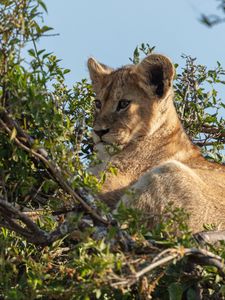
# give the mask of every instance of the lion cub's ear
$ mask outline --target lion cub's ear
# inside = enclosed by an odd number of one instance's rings
[[[136,71],[144,76],[147,83],[148,84],[154,87],[156,96],[159,98],[163,98],[167,93],[171,87],[174,75],[174,67],[171,61],[166,57],[162,55],[154,54],[152,54],[148,56],[136,66]]]
[[[92,81],[93,84],[98,84],[101,82],[105,75],[109,74],[114,70],[105,65],[98,62],[93,58],[89,58],[87,63],[89,71],[90,77]]]

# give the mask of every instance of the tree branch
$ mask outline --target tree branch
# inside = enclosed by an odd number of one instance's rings
[[[131,275],[126,278],[121,278],[121,280],[110,284],[113,287],[117,287],[130,286],[134,284],[142,277],[146,274],[152,271],[158,267],[161,267],[170,262],[176,259],[181,259],[186,256],[191,258],[193,263],[193,258],[196,264],[204,265],[208,265],[217,267],[222,274],[225,275],[225,266],[222,258],[210,252],[203,249],[191,248],[185,248],[181,247],[177,249],[176,248],[168,249],[157,256],[153,261],[153,262],[139,271]],[[161,257],[166,254],[168,254],[164,257]]]
[[[213,126],[207,125],[203,125],[202,128],[202,133],[206,133],[215,134],[217,135],[217,138],[224,137],[225,137],[225,128],[221,128]]]
[[[3,217],[3,221],[0,222],[0,225],[14,231],[27,239],[27,241],[34,244],[43,246],[48,245],[70,233],[76,229],[77,229],[77,225],[75,226],[66,221],[58,225],[58,226],[55,230],[51,232],[47,232],[39,228],[36,223],[35,223],[25,214],[19,211],[10,204],[0,197],[0,213]]]

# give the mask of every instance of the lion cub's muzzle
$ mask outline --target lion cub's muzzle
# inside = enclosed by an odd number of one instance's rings
[[[95,134],[101,139],[103,135],[104,135],[108,133],[110,129],[108,127],[108,129],[94,130]]]

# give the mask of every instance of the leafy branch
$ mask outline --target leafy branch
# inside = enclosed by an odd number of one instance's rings
[[[205,15],[207,14],[202,14],[200,20],[200,22],[208,27],[212,27],[221,23],[225,22],[225,18],[217,14],[213,14]],[[225,9],[225,1],[223,0],[217,0],[221,3],[217,6],[217,10],[221,11],[224,15]]]
[[[14,120],[11,119],[6,111],[2,111],[0,116],[8,120],[8,125],[0,118],[0,123],[4,129],[15,143],[24,150],[38,159],[43,163],[50,172],[56,181],[58,182],[65,192],[67,192],[75,202],[79,202],[88,213],[95,219],[100,222],[104,224],[109,224],[107,220],[102,217],[82,199],[78,193],[78,192],[74,191],[68,182],[64,178],[60,169],[55,163],[47,159],[47,155],[45,150],[41,149],[34,150],[32,147],[33,146],[32,139],[26,134],[23,131]],[[28,141],[28,145],[24,144]],[[21,136],[17,135],[18,132]],[[24,141],[25,138],[25,143]]]
[[[72,226],[66,221],[61,224],[59,224],[57,228],[53,231],[49,233],[39,228],[36,223],[32,221],[32,219],[25,214],[21,212],[8,203],[6,200],[0,197],[0,213],[3,218],[0,222],[0,225],[14,231],[22,236],[26,238],[27,241],[34,244],[43,246],[51,244],[56,241],[75,230],[77,226]]]

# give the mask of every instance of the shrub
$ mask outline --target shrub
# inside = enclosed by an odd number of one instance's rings
[[[68,89],[65,80],[66,74],[70,71],[60,66],[60,60],[53,54],[38,48],[36,41],[52,29],[42,24],[43,13],[47,8],[42,0],[3,0],[0,7],[0,99],[0,245],[0,298],[5,299],[152,299],[195,299],[200,292],[205,299],[222,299],[225,294],[225,288],[222,271],[225,252],[224,243],[209,248],[210,252],[199,249],[186,224],[186,214],[179,209],[168,207],[165,218],[150,233],[139,212],[121,207],[117,215],[112,215],[107,207],[95,199],[96,192],[100,187],[104,177],[99,181],[85,171],[89,162],[95,160],[90,133],[92,122],[92,101],[94,97],[91,86],[85,78]],[[220,162],[224,161],[223,150],[225,139],[224,120],[222,116],[225,105],[220,99],[216,86],[224,84],[224,70],[218,62],[214,71],[196,64],[196,59],[184,55],[185,65],[182,69],[178,65],[175,83],[176,106],[183,124],[194,143],[198,144],[206,157]],[[154,50],[146,43],[135,49],[132,62],[137,63],[141,55],[145,55]],[[199,263],[206,261],[211,266],[195,267],[193,258]]]

